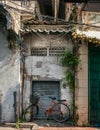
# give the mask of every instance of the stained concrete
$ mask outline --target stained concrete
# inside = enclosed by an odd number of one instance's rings
[[[20,80],[19,82],[20,75],[19,77],[20,71],[20,67],[19,52],[14,53],[8,48],[8,44],[7,37],[4,32],[0,32],[0,90],[1,100],[0,105],[1,107],[0,111],[1,109],[1,119],[0,121],[2,122],[7,121],[9,122],[14,121],[14,101],[13,92],[16,91],[17,93],[17,103],[19,99],[18,100],[18,95]]]

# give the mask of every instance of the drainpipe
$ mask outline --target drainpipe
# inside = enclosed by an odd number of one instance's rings
[[[17,121],[17,102],[16,98],[17,100],[17,95],[16,91],[13,92],[14,100],[14,106],[13,104],[14,108],[14,112],[15,122]]]
[[[21,76],[21,116],[23,116],[23,108],[24,110],[23,105],[23,96],[24,92],[23,94],[24,88],[24,79],[25,65],[25,58],[23,54],[21,57],[22,61],[21,62],[21,68],[20,72]]]
[[[2,91],[0,89],[0,123],[2,120],[2,108],[1,104],[2,100]]]
[[[19,108],[19,112],[20,112],[19,116],[22,116],[23,114],[23,96],[24,82],[24,73],[25,63],[25,59],[24,61],[25,57],[22,51],[21,42],[21,35],[19,31],[18,44],[19,42],[20,54],[20,84],[19,97],[19,104],[20,104]],[[22,20],[22,17],[21,18]],[[18,116],[18,118],[19,118],[19,117]]]

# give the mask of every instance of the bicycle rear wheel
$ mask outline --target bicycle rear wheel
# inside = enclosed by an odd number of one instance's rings
[[[24,120],[28,122],[31,121],[33,121],[36,117],[38,115],[39,109],[37,105],[30,105],[29,107],[25,109],[24,114]]]
[[[67,119],[68,121],[68,119],[70,115],[70,110],[68,106],[62,103],[59,103],[55,104],[52,108],[52,116],[55,121],[60,122],[65,122]]]

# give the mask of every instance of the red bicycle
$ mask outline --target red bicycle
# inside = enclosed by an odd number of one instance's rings
[[[51,99],[50,104],[51,105],[47,108],[46,109],[46,105],[42,103],[42,101],[40,99],[39,95],[36,93],[32,94],[34,95],[35,102],[33,103],[25,109],[24,113],[24,117],[25,121],[31,121],[29,120],[34,121],[32,120],[36,119],[37,116],[39,112],[39,109],[41,109],[44,113],[46,117],[51,116],[52,116],[53,119],[58,122],[64,122],[69,119],[70,115],[70,110],[68,106],[67,105],[67,104],[66,100],[56,100],[56,97],[48,97]],[[29,118],[30,117],[32,118]]]

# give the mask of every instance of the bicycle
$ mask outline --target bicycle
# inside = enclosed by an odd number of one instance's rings
[[[51,99],[50,104],[50,105],[47,109],[45,104],[45,108],[41,101],[39,95],[38,96],[35,94],[34,98],[36,98],[35,102],[34,102],[25,109],[24,114],[24,120],[27,121],[31,121],[29,120],[34,121],[32,120],[36,119],[37,116],[39,112],[39,108],[41,108],[41,109],[44,113],[46,117],[51,116],[52,116],[52,118],[56,121],[61,123],[67,121],[69,119],[70,115],[70,110],[68,106],[67,105],[67,101],[65,100],[56,100],[56,97],[48,97]],[[28,117],[30,116],[26,114],[30,114],[31,116],[30,120]]]

